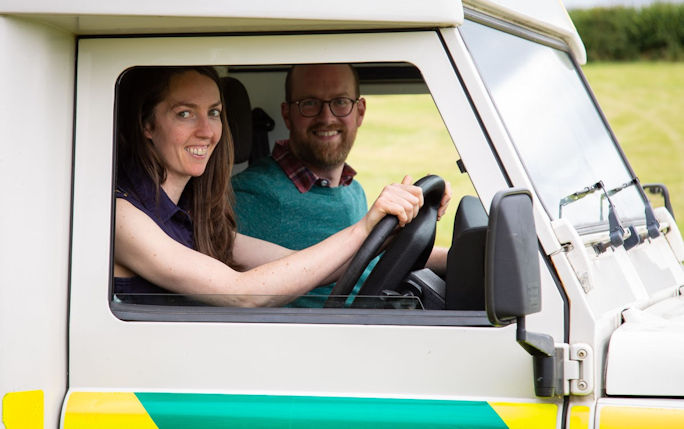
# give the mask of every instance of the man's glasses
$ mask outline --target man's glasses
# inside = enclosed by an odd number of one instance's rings
[[[349,115],[353,109],[354,105],[360,100],[346,97],[338,97],[328,100],[322,100],[315,98],[306,98],[301,100],[289,102],[292,104],[297,104],[300,114],[305,117],[313,117],[318,116],[321,112],[324,104],[328,104],[329,107],[332,114],[337,117],[345,117]]]

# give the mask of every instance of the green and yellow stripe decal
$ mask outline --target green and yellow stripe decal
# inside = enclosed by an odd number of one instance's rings
[[[555,404],[521,403],[490,403],[482,401],[464,401],[299,396],[236,395],[218,394],[160,393],[72,392],[69,396],[65,412],[64,429],[102,428],[153,429],[175,429],[195,427],[204,429],[233,428],[257,428],[261,429],[290,428],[320,429],[355,428],[384,429],[435,428],[517,429],[556,428],[558,409]]]
[[[91,428],[113,429],[117,428],[138,429],[157,429],[157,426],[134,393],[124,392],[73,392],[69,396],[65,413],[64,429]]]

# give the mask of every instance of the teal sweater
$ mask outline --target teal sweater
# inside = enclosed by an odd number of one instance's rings
[[[331,188],[314,185],[307,193],[300,193],[276,162],[270,157],[265,157],[243,172],[233,177],[232,182],[236,197],[236,211],[239,233],[269,241],[291,249],[298,250],[308,247],[355,223],[363,217],[367,211],[366,197],[363,189],[357,181],[352,181],[351,185]],[[318,307],[323,305],[324,299],[306,300],[299,299],[293,306]],[[333,285],[327,285],[313,289],[308,295],[329,295]],[[373,262],[361,278],[357,288],[370,272]]]

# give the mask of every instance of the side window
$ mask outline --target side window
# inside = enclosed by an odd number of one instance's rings
[[[437,224],[434,245],[430,236],[400,240],[403,230],[378,258],[377,247],[371,247],[370,264],[357,267],[353,260],[347,271],[359,271],[337,283],[323,282],[296,296],[273,295],[276,308],[265,310],[284,318],[316,312],[384,310],[415,311],[484,310],[482,275],[475,275],[475,298],[464,304],[464,290],[457,275],[448,271],[449,251],[455,236],[468,235],[469,247],[459,249],[456,257],[482,264],[486,216],[467,175],[459,165],[459,156],[419,69],[409,63],[355,63],[352,70],[359,83],[359,92],[325,86],[301,88],[295,74],[290,77],[290,94],[286,94],[286,78],[291,65],[245,66],[210,66],[191,69],[200,88],[212,88],[211,78],[219,85],[223,105],[213,102],[219,91],[197,97],[174,76],[186,76],[187,70],[170,67],[132,68],[123,73],[117,82],[116,179],[114,194],[116,206],[145,212],[148,229],[160,228],[169,236],[186,247],[199,247],[193,222],[200,216],[192,200],[194,188],[187,187],[173,197],[164,186],[164,177],[194,172],[180,160],[176,166],[173,156],[197,159],[218,154],[195,143],[169,148],[163,146],[169,137],[194,139],[195,129],[182,127],[205,119],[211,134],[212,115],[225,115],[232,141],[234,162],[231,180],[237,200],[232,204],[238,232],[296,250],[303,249],[360,220],[386,184],[398,182],[407,174],[415,181],[427,175],[437,175],[450,184],[453,198],[447,212]],[[173,284],[179,277],[164,277],[154,270],[141,269],[143,273],[153,273],[152,279],[139,274],[130,257],[119,258],[125,251],[116,239],[111,308],[122,318],[136,319],[135,306],[154,304],[162,315],[179,306],[192,307],[198,314],[210,307],[240,307],[247,292],[222,294],[192,293],[196,284]],[[312,159],[301,156],[307,145],[328,140],[335,143],[338,135],[348,139],[348,152],[314,154]],[[170,80],[155,97],[140,98],[140,81],[150,69]],[[330,184],[317,163],[319,155],[332,157],[330,163],[344,164],[339,183]],[[470,220],[464,224],[478,226],[477,231],[453,231],[457,208]],[[170,132],[164,128],[163,108],[167,108],[174,125]],[[150,165],[164,166],[159,177],[150,177]],[[322,64],[315,67],[327,71],[347,65]],[[269,250],[260,256],[264,262],[278,255]],[[152,156],[158,164],[139,162],[143,156]],[[136,144],[149,145],[144,153],[131,146]],[[132,123],[139,137],[137,142],[130,133]],[[154,244],[146,243],[142,250],[155,251]],[[165,264],[171,269],[184,261],[172,261]],[[247,270],[234,264],[233,270]],[[458,204],[465,195],[467,204]],[[426,221],[432,229],[435,221]]]
[[[437,174],[451,184],[453,196],[450,206],[444,217],[437,224],[435,245],[447,247],[451,245],[454,218],[459,200],[464,195],[477,196],[467,174],[462,174],[458,167],[459,155],[434,103],[430,93],[412,94],[394,94],[373,94],[366,96],[368,107],[363,127],[359,131],[357,141],[349,157],[350,162],[359,172],[359,180],[363,185],[370,205],[385,184],[401,180],[404,174],[409,174],[416,180],[428,174]]]

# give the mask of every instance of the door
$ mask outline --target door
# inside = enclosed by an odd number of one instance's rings
[[[384,309],[261,309],[153,307],[118,303],[111,296],[113,211],[114,125],[117,79],[128,68],[143,65],[213,65],[222,74],[238,77],[246,87],[254,106],[262,107],[276,122],[270,141],[287,136],[279,115],[285,72],[294,63],[352,63],[360,70],[381,72],[379,77],[361,73],[362,94],[382,96],[422,93],[440,120],[449,144],[438,150],[453,161],[440,173],[471,182],[486,208],[496,190],[510,186],[440,38],[436,31],[240,36],[82,39],[79,43],[78,63],[73,252],[70,325],[69,392],[63,418],[65,428],[83,427],[89,422],[135,422],[142,427],[202,426],[219,428],[222,421],[262,427],[344,427],[351,424],[387,427],[427,427],[477,423],[483,427],[510,427],[532,421],[556,428],[562,411],[562,401],[535,398],[531,359],[515,341],[515,327],[496,328],[489,325],[483,311]],[[543,311],[529,318],[529,327],[549,333],[560,342],[564,334],[564,304],[549,270],[542,263]],[[417,166],[423,143],[418,137],[406,142],[394,137],[389,142],[410,147],[414,155],[403,157],[403,167],[417,174],[432,172],[434,157]],[[467,177],[458,172],[457,162],[460,156],[468,170]],[[451,243],[451,225],[447,224],[446,247]],[[461,195],[454,195],[452,218]],[[390,158],[392,145],[383,156]]]

